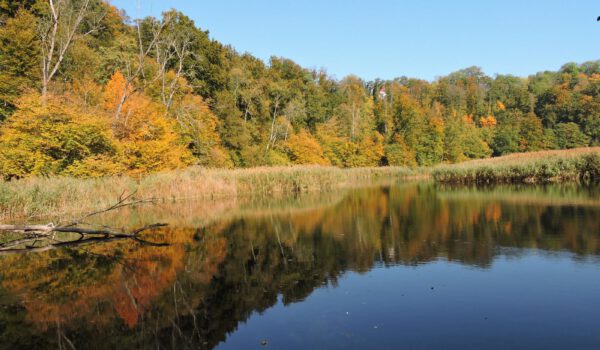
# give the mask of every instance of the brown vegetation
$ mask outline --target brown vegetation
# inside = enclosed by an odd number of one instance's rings
[[[265,167],[249,169],[221,170],[192,167],[185,170],[157,173],[138,180],[130,177],[117,176],[94,179],[78,179],[66,177],[38,178],[30,178],[17,181],[0,182],[0,220],[68,215],[79,212],[89,212],[108,207],[125,192],[130,193],[137,191],[137,198],[154,199],[162,201],[171,201],[194,198],[212,199],[226,197],[251,195],[255,196],[270,195],[277,193],[295,193],[325,191],[346,187],[356,187],[375,181],[397,180],[403,178],[428,176],[426,170],[394,167],[343,169],[332,167],[307,166],[294,167]]]
[[[470,161],[458,164],[435,167],[432,174],[436,182],[449,183],[532,183],[557,182],[597,181],[600,177],[600,147],[564,150],[543,151],[509,155],[490,159]]]

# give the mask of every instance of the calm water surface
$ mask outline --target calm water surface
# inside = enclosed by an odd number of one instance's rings
[[[36,253],[0,256],[0,349],[14,349],[314,349],[600,349],[600,192],[598,188],[544,187],[451,188],[421,183],[367,188],[293,198],[170,204],[125,210],[98,218],[99,222],[129,229],[156,222],[169,222],[169,227],[144,235],[149,240],[170,242],[168,247],[153,247],[121,241]]]

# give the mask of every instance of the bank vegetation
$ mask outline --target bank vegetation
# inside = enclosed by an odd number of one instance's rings
[[[53,177],[32,177],[19,180],[0,182],[0,221],[12,218],[30,218],[56,216],[98,210],[109,206],[118,198],[135,192],[135,198],[151,199],[161,202],[170,202],[187,199],[217,199],[228,197],[254,196],[293,195],[298,193],[326,191],[337,189],[362,186],[376,182],[385,182],[413,178],[427,178],[428,168],[381,167],[341,169],[336,167],[318,166],[295,166],[293,167],[262,167],[247,169],[210,169],[199,167],[193,167],[183,170],[156,173],[138,179],[127,176],[117,176],[83,179],[59,176]]]
[[[591,148],[581,148],[568,150],[532,152],[519,154],[515,154],[489,159],[471,161],[458,164],[438,166],[433,169],[432,176],[436,182],[445,183],[474,184],[517,183],[577,182],[588,182],[600,180],[600,146]]]

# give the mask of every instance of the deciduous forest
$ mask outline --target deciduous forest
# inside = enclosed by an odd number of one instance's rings
[[[195,165],[224,168],[272,165],[315,164],[349,167],[397,165],[426,166],[530,151],[600,145],[600,61],[566,64],[557,71],[539,72],[524,78],[510,75],[487,76],[479,67],[470,67],[430,81],[402,76],[392,80],[365,81],[356,76],[333,77],[324,70],[304,68],[289,59],[274,56],[267,62],[218,42],[183,13],[172,10],[157,18],[131,19],[122,11],[101,0],[0,0],[0,179],[9,180],[35,175],[65,175],[89,178],[123,173],[132,176]]]

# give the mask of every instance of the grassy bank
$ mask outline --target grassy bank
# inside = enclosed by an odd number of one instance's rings
[[[344,169],[332,167],[307,166],[287,167],[271,167],[228,170],[197,168],[153,174],[140,179],[121,176],[96,179],[78,179],[66,177],[32,178],[9,182],[0,182],[0,222],[45,217],[63,217],[100,210],[114,204],[121,195],[136,192],[136,198],[153,198],[163,202],[194,198],[211,199],[246,196],[270,196],[281,194],[330,191],[336,189],[362,186],[377,181],[389,181],[411,178],[424,178],[432,174],[436,182],[466,184],[571,182],[600,180],[600,147],[569,150],[533,152],[435,167],[431,169],[413,169],[394,167]]]
[[[433,169],[432,174],[435,181],[442,183],[473,183],[482,184],[505,183],[533,183],[595,181],[600,180],[600,147],[553,151],[545,151],[516,154],[495,158],[472,161],[451,165],[438,166]]]
[[[154,174],[138,180],[127,177],[109,177],[97,179],[77,179],[65,177],[33,178],[9,182],[0,182],[0,222],[18,218],[45,217],[71,215],[99,210],[115,203],[119,196],[136,191],[136,198],[154,198],[164,201],[193,198],[214,198],[253,195],[266,196],[281,193],[298,193],[330,190],[364,185],[374,181],[393,180],[404,178],[427,176],[427,170],[419,169],[415,170],[397,167],[342,169],[333,167],[300,166],[296,167],[271,167],[247,169],[225,170],[197,168]]]

